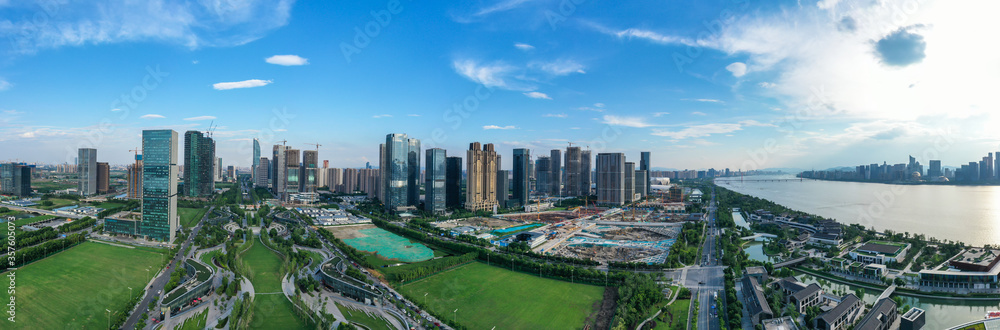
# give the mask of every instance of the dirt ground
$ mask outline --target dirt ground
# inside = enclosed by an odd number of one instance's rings
[[[327,230],[334,234],[334,236],[341,240],[348,239],[367,237],[366,235],[360,233],[359,231],[365,229],[376,228],[376,225],[360,225],[358,226],[344,226],[326,227],[326,231]]]
[[[562,221],[579,217],[579,215],[573,212],[557,211],[552,212],[547,212],[526,214],[512,215],[504,216],[507,218],[516,220],[537,222],[550,223],[557,223]]]
[[[587,323],[594,325],[591,329],[609,329],[616,307],[616,303],[618,298],[617,288],[613,287],[607,287],[604,292],[603,299],[599,302],[594,302],[594,313],[588,316]]]
[[[457,227],[465,226],[488,227],[496,229],[497,228],[505,228],[521,224],[522,223],[502,219],[488,218],[468,218],[452,222],[444,222],[439,224],[438,227],[446,229]]]

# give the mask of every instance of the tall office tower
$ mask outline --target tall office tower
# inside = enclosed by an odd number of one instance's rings
[[[405,134],[387,134],[385,145],[380,145],[380,174],[382,187],[381,191],[382,199],[387,211],[394,212],[404,207],[419,205],[419,185],[418,181],[420,169],[419,157],[420,140],[410,138]]]
[[[254,179],[254,183],[256,184],[257,168],[260,164],[260,145],[258,139],[254,138],[253,141],[253,150],[251,171],[251,175]]]
[[[1000,179],[1000,151],[996,151],[998,152],[994,152],[994,165],[993,163],[994,169],[994,178]]]
[[[462,157],[446,157],[446,193],[446,208],[458,208],[462,207],[461,196],[461,183],[463,166],[462,165]]]
[[[215,160],[213,175],[214,175],[213,180],[219,182],[223,180],[224,174],[222,159],[221,157],[220,157]]]
[[[141,199],[142,175],[142,154],[135,154],[135,163],[127,166],[128,178],[128,182],[127,197],[130,199]]]
[[[564,196],[570,196],[570,197],[583,195],[582,190],[582,181],[580,167],[581,163],[580,154],[580,147],[569,146],[566,150],[565,157],[565,175],[566,179],[564,185]]]
[[[97,162],[97,188],[98,194],[106,194],[109,192],[110,178],[110,168],[108,163],[104,162]]]
[[[641,193],[643,197],[648,196],[651,192],[651,179],[649,175],[651,172],[651,161],[650,159],[651,153],[647,151],[640,152],[640,157],[639,170],[646,171],[647,176],[647,180],[642,184],[645,188]],[[728,176],[728,167],[726,170],[726,176]],[[636,186],[640,185],[637,182]]]
[[[140,225],[140,232],[149,239],[171,242],[174,240],[179,221],[177,213],[177,165],[178,151],[176,147],[178,140],[178,133],[172,130],[144,130],[142,135],[143,177],[142,221]]]
[[[258,165],[255,169],[254,178],[254,186],[257,187],[266,188],[268,185],[267,174],[270,170],[269,161],[267,157],[260,157],[258,161]]]
[[[472,211],[485,210],[491,209],[497,205],[497,197],[496,176],[498,168],[498,159],[493,144],[489,143],[482,146],[479,142],[472,142],[467,153],[467,172],[466,197],[465,208]]]
[[[546,156],[539,156],[536,160],[535,164],[536,180],[536,192],[542,195],[546,195],[550,193],[551,189],[551,172],[548,170],[551,166],[550,158]]]
[[[508,198],[509,197],[510,177],[510,170],[498,170],[496,174],[496,178],[497,182],[496,184],[497,194],[497,203],[499,207],[504,208],[509,207],[510,202]]]
[[[284,190],[280,192],[281,201],[289,201],[290,195],[299,193],[300,183],[302,177],[300,173],[300,165],[298,161],[301,150],[289,148],[285,150],[286,166],[284,170],[285,177],[284,178],[285,183]]]
[[[272,150],[271,167],[269,173],[270,172],[272,192],[279,197],[285,189],[286,181],[286,176],[285,172],[287,165],[286,155],[285,151],[290,148],[283,145],[274,145]],[[297,160],[293,158],[293,162]]]
[[[317,179],[318,157],[318,150],[304,150],[302,153],[302,163],[300,167],[301,178],[300,181],[300,191],[309,193],[316,192],[318,182]]]
[[[941,171],[941,161],[939,160],[930,160],[929,163],[930,168],[929,168],[928,172],[928,176],[932,178],[934,178],[942,176],[943,174]]]
[[[216,146],[214,140],[201,132],[195,131],[187,131],[184,135],[184,166],[183,170],[184,184],[184,188],[183,195],[194,197],[208,197],[213,195],[215,186],[214,183],[216,179],[213,172],[215,168],[217,159],[215,153]]]
[[[230,180],[235,180],[237,175],[234,165],[230,165],[226,167],[226,178]]]
[[[32,192],[31,187],[31,166],[15,163],[5,163],[0,165],[0,193],[22,197],[30,196]]]
[[[78,151],[77,164],[78,180],[78,193],[82,196],[89,196],[97,194],[97,150],[92,148],[80,148]]]
[[[414,206],[418,206],[420,202],[421,164],[421,149],[420,140],[411,137],[408,141],[408,192],[407,197],[408,205]],[[366,165],[366,168],[371,169],[370,165]]]
[[[631,162],[626,162],[625,165],[624,178],[625,200],[627,202],[631,202],[635,200],[635,184],[634,180],[635,176],[635,164]]]
[[[634,172],[636,177],[634,181],[636,195],[639,195],[639,199],[644,199],[648,196],[647,191],[647,185],[650,181],[648,179],[648,171],[644,170],[638,170]]]
[[[426,160],[425,164],[427,171],[425,185],[425,193],[424,210],[435,213],[444,213],[446,206],[446,178],[447,174],[446,159],[446,150],[439,148],[426,149]]]
[[[623,205],[625,201],[625,155],[622,153],[599,153],[596,158],[597,180],[597,191],[598,203],[608,205]]]
[[[512,183],[513,195],[510,201],[512,205],[522,206],[528,203],[530,187],[530,169],[529,169],[531,162],[529,149],[518,148],[513,150],[513,176]]]
[[[535,163],[531,160],[529,156],[528,163],[528,175],[529,185],[528,190],[530,194],[531,191],[535,191],[536,187],[535,188],[536,180]]]
[[[592,167],[591,163],[592,158],[590,150],[581,150],[581,166],[580,170],[581,176],[581,185],[582,195],[587,196],[591,195],[591,188],[593,181]]]
[[[986,178],[984,179],[988,179],[991,180],[995,178],[994,173],[995,173],[994,166],[994,155],[991,151],[987,156],[986,160],[986,164],[987,168],[986,173]]]
[[[981,179],[980,172],[980,163],[976,162],[970,162],[969,165],[969,169],[966,173],[967,173],[968,180],[973,181],[978,181]]]
[[[561,196],[562,183],[561,150],[557,149],[550,150],[550,192],[552,196]]]

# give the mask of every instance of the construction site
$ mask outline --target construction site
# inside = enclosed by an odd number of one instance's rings
[[[557,224],[549,235],[550,240],[538,247],[537,252],[593,260],[606,264],[610,262],[632,262],[661,263],[665,261],[670,247],[675,242],[679,227],[672,224],[646,224],[610,225],[603,222],[601,224],[585,222],[578,225],[570,222],[563,224]]]
[[[511,227],[524,224],[524,221],[514,221],[497,218],[492,218],[474,217],[472,218],[468,218],[434,222],[433,225],[439,228],[446,229],[450,229],[458,227],[468,226],[486,229],[499,229]]]
[[[522,222],[528,221],[533,222],[538,222],[550,224],[558,223],[563,221],[583,217],[576,212],[570,211],[550,211],[548,212],[523,213],[499,215],[499,217],[515,221]]]

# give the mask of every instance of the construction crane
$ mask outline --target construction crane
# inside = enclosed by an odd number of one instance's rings
[[[139,152],[142,150],[137,147],[135,148],[137,149],[132,149],[127,151],[134,152],[135,156],[138,157],[138,152]]]
[[[314,145],[316,147],[316,151],[318,151],[319,147],[322,146],[321,144],[317,143],[306,143],[306,145],[312,145],[310,146]]]
[[[275,141],[277,142],[281,142],[283,146],[285,146],[287,142],[287,140],[283,140],[279,141]]]
[[[216,127],[218,126],[214,125],[214,119],[210,124],[206,132],[208,137],[212,137]]]

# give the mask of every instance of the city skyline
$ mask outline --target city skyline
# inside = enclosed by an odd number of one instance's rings
[[[649,150],[659,155],[650,165],[659,168],[741,168],[750,159],[759,168],[814,168],[835,162],[862,163],[861,155],[930,148],[944,144],[940,159],[969,159],[1000,139],[994,128],[1000,116],[989,113],[998,103],[987,95],[998,87],[991,46],[970,38],[988,19],[950,15],[953,11],[985,16],[996,3],[923,2],[914,8],[901,1],[879,5],[857,2],[673,4],[636,7],[587,2],[564,15],[556,1],[493,1],[480,4],[431,4],[418,7],[404,1],[377,35],[358,37],[368,23],[379,24],[371,12],[388,13],[385,4],[294,4],[284,1],[264,1],[239,9],[239,20],[214,20],[222,13],[187,3],[167,10],[211,21],[212,34],[192,27],[190,22],[170,22],[147,15],[146,4],[107,5],[147,21],[151,30],[140,30],[120,17],[107,17],[89,4],[65,4],[59,15],[49,15],[34,3],[0,3],[12,42],[0,46],[0,141],[9,146],[1,159],[70,164],[77,148],[98,148],[109,164],[128,164],[142,129],[207,130],[214,120],[221,159],[240,168],[251,166],[253,138],[266,145],[289,139],[298,150],[317,142],[335,167],[361,167],[379,156],[366,145],[387,132],[404,132],[430,146],[461,154],[469,140],[494,143],[498,150],[563,148],[568,141],[600,152]],[[79,33],[74,40],[54,31],[57,25],[75,29],[103,19],[102,33]],[[774,47],[761,38],[797,43],[815,39],[814,47]],[[34,13],[48,17],[50,23],[24,34]],[[100,83],[78,84],[100,75]],[[425,31],[457,31],[451,36]],[[860,86],[854,76],[870,77]],[[401,53],[406,61],[390,60]],[[307,33],[318,28],[331,33]],[[354,42],[368,38],[363,48]],[[511,168],[509,156],[501,166]]]

